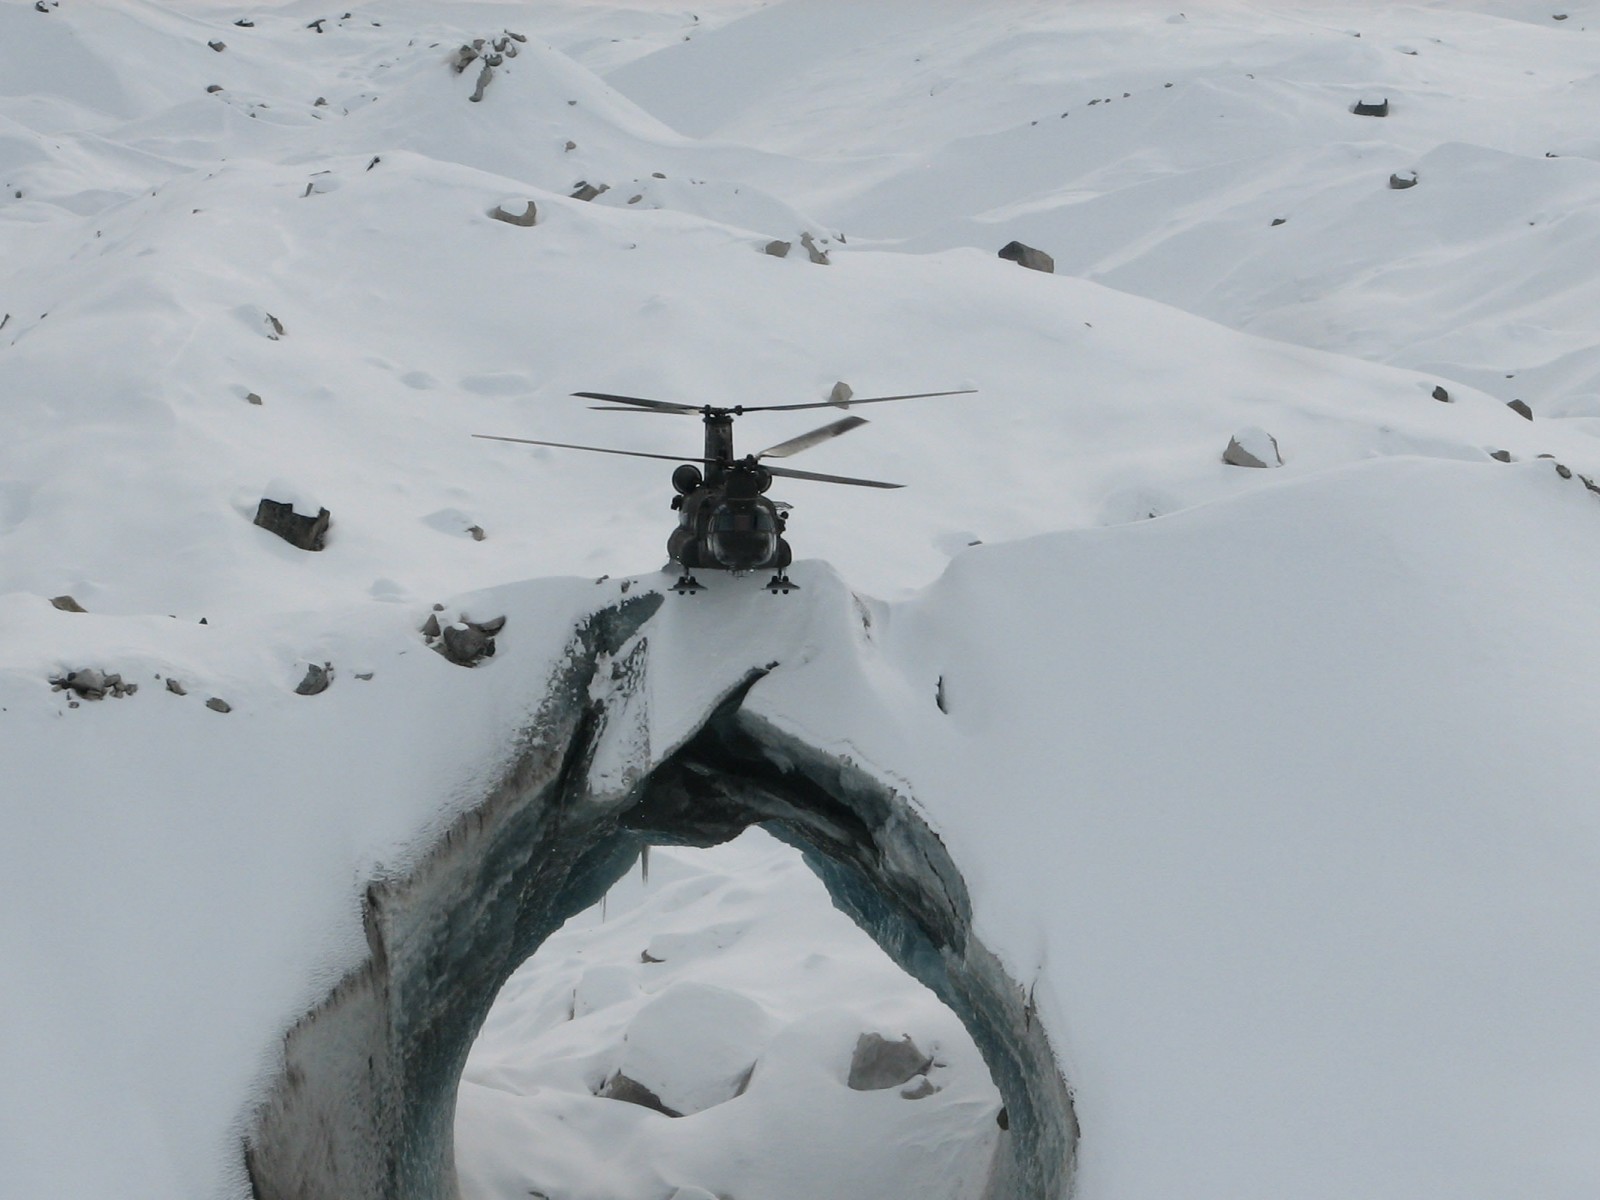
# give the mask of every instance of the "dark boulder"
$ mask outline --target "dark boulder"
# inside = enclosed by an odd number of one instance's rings
[[[332,519],[328,509],[322,507],[315,517],[296,514],[291,503],[285,503],[263,498],[259,504],[254,523],[301,549],[309,551],[320,551],[324,548],[326,535]]]
[[[1054,273],[1053,257],[1043,251],[1026,245],[1018,241],[1012,241],[998,251],[998,256],[1006,260],[1015,262],[1024,267],[1046,273]]]
[[[1389,109],[1389,102],[1386,98],[1376,102],[1363,99],[1355,103],[1350,110],[1353,114],[1374,117],[1387,117]]]

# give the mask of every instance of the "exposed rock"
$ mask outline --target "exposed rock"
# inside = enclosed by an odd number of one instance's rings
[[[917,1076],[925,1074],[932,1064],[931,1057],[923,1053],[908,1035],[897,1041],[890,1041],[875,1033],[862,1033],[853,1052],[847,1083],[850,1088],[857,1091],[880,1090],[902,1086]]]
[[[108,695],[119,698],[137,693],[138,687],[136,683],[124,682],[120,674],[107,672],[94,668],[83,668],[49,680],[53,691],[70,691],[83,700],[98,701]]]
[[[487,212],[489,217],[503,222],[522,227],[530,227],[536,224],[537,215],[535,202],[529,199],[503,201]]]
[[[1238,432],[1231,439],[1222,457],[1225,463],[1236,466],[1258,468],[1277,467],[1282,465],[1282,459],[1276,439],[1259,428],[1249,427]]]
[[[218,40],[208,41],[208,45],[214,52],[223,52],[226,48],[226,44]]]
[[[318,96],[313,103],[313,107],[325,107],[329,104],[325,97]]]
[[[1355,103],[1350,110],[1353,114],[1374,117],[1387,117],[1389,109],[1389,102],[1386,98],[1376,102],[1363,99]]]
[[[635,204],[641,201],[643,197],[642,193],[636,194],[630,197],[626,203],[629,205]]]
[[[473,525],[468,527],[467,532],[472,536],[475,541],[483,541],[486,537],[486,533],[480,525]]]
[[[1417,173],[1413,170],[1397,173],[1392,173],[1389,179],[1389,188],[1395,190],[1402,190],[1414,187],[1418,181]]]
[[[303,516],[295,513],[292,505],[263,498],[259,504],[254,523],[299,548],[309,551],[320,551],[324,548],[326,534],[331,522],[331,515],[326,508],[321,508],[315,517]]]
[[[272,314],[266,313],[266,319],[271,331],[269,337],[276,340],[284,336],[286,332],[285,327],[281,321]]]
[[[374,672],[359,672],[354,674],[354,678],[361,681],[370,681],[374,678],[375,674]]]
[[[495,653],[494,638],[479,628],[462,621],[445,627],[440,638],[432,647],[445,657],[458,665],[471,667]]]
[[[247,18],[242,18],[235,21],[234,23],[237,27],[246,28],[253,28],[255,24],[254,21]]]
[[[263,405],[263,398],[258,394],[254,392],[248,392],[245,398],[247,402],[253,405]]]
[[[484,62],[475,86],[475,90],[469,98],[471,102],[481,102],[487,87],[492,80],[494,67],[490,60],[486,58]]]
[[[1030,269],[1048,273],[1054,273],[1054,259],[1045,252],[1016,241],[1012,241],[998,251],[998,256]]]
[[[74,613],[83,613],[87,611],[70,595],[61,595],[51,599],[50,603],[58,610]]]
[[[313,664],[309,665],[306,674],[295,690],[297,694],[305,696],[316,695],[327,690],[334,678],[334,671],[330,663],[325,663],[320,666]]]
[[[1507,407],[1521,416],[1528,420],[1533,420],[1533,414],[1531,409],[1526,403],[1519,399],[1515,399],[1507,403]]]
[[[440,637],[442,630],[436,613],[430,613],[421,629],[424,636],[429,639]]]
[[[1271,227],[1275,227],[1280,226],[1286,223],[1286,218],[1279,217],[1274,219],[1270,222]]]
[[[916,1081],[902,1088],[899,1094],[903,1098],[913,1100],[921,1099],[934,1094],[941,1090],[924,1074]]]
[[[503,615],[478,623],[470,622],[463,618],[463,622],[484,633],[490,635],[498,634],[505,626],[507,618]]]
[[[569,139],[565,143],[564,149],[569,152],[577,148],[577,143]]]
[[[792,247],[791,242],[779,240],[772,240],[765,244],[764,253],[776,257],[782,258],[786,257]]]
[[[806,250],[812,263],[822,265],[829,265],[829,252],[818,247],[812,235],[808,232],[803,232],[800,237],[801,244]]]
[[[831,404],[847,407],[853,396],[853,389],[845,381],[838,381],[833,385],[827,401]]]
[[[619,1072],[612,1075],[595,1095],[603,1098],[621,1101],[646,1107],[669,1117],[676,1118],[684,1115],[666,1106],[658,1095],[642,1084]]]
[[[214,94],[224,90],[222,85],[218,84],[207,85],[206,92]]]
[[[171,693],[179,696],[183,696],[187,694],[186,687],[176,678],[170,676],[165,680],[166,690]]]
[[[227,713],[231,712],[231,705],[224,700],[218,697],[211,697],[206,702],[206,707],[211,710],[220,713]]]
[[[608,184],[603,183],[596,185],[580,180],[569,198],[582,201],[591,201],[610,189]]]
[[[1435,386],[1431,394],[1433,399],[1442,402],[1447,403],[1451,402],[1450,396],[1447,390],[1442,386]]]
[[[1505,450],[1498,450],[1490,452],[1490,457],[1495,460],[1504,463],[1509,463],[1513,461],[1511,453]]]
[[[1570,468],[1558,462],[1556,465],[1556,471],[1559,476],[1564,479],[1571,479],[1573,474]]]

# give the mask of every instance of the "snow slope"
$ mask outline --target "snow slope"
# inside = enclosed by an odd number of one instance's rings
[[[365,880],[402,866],[493,779],[577,618],[617,596],[617,575],[660,586],[667,468],[472,440],[475,432],[693,453],[693,422],[594,415],[566,393],[591,389],[727,403],[978,387],[978,393],[873,409],[873,425],[809,454],[806,467],[907,483],[888,494],[790,484],[802,592],[783,601],[729,579],[654,621],[656,708],[691,723],[723,680],[779,657],[750,703],[778,726],[906,784],[968,877],[985,940],[1036,993],[1080,1109],[1080,1197],[1595,1194],[1597,925],[1592,542],[1600,525],[1596,336],[1594,135],[1585,125],[1600,7],[1509,4],[964,5],[373,3],[345,18],[300,1],[254,6],[63,2],[0,7],[0,372],[9,422],[0,454],[0,755],[9,813],[0,866],[0,1196],[244,1196],[237,1142],[283,1031],[364,952],[357,907]],[[434,607],[510,619],[493,662],[466,672],[425,651],[417,630]],[[250,524],[263,496],[333,512],[327,550],[307,555]],[[450,51],[509,28],[527,36],[474,105]],[[138,694],[76,706],[48,680],[84,666],[121,672]],[[1256,426],[1278,439],[1281,469],[1224,466],[1228,438]],[[740,424],[749,451],[811,427],[798,413]],[[1017,237],[1055,255],[1057,275],[1024,271],[993,253]],[[828,266],[759,252],[805,231],[827,241]],[[308,665],[331,662],[336,680],[320,697],[293,694]],[[532,199],[531,229],[490,219],[495,204]],[[1393,101],[1381,122],[1346,110],[1372,94]],[[568,198],[579,180],[611,185],[593,204]]]

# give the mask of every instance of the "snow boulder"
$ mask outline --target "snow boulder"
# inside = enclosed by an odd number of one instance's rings
[[[1258,427],[1248,427],[1237,432],[1231,439],[1222,456],[1224,462],[1231,465],[1254,468],[1279,467],[1283,461],[1275,438]]]
[[[623,1076],[649,1090],[667,1110],[686,1115],[711,1108],[741,1093],[776,1026],[768,1011],[747,996],[709,984],[682,982],[669,986],[640,1010],[627,1029],[620,1071]]]

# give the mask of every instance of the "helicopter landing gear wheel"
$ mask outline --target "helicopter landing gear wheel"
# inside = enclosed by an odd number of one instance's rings
[[[704,586],[699,583],[692,575],[686,573],[674,584],[670,590],[676,593],[690,595],[705,590]]]
[[[771,579],[766,586],[766,590],[773,594],[786,594],[794,590],[799,590],[798,586],[786,575],[780,572]]]

